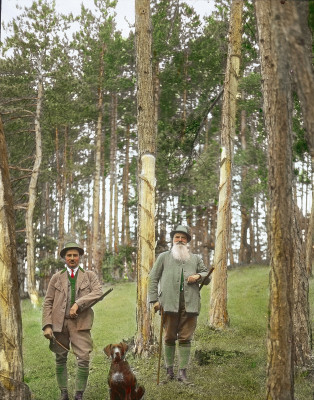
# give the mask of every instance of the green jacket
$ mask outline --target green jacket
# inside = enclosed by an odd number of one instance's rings
[[[184,262],[174,259],[170,251],[166,251],[159,255],[149,275],[148,290],[149,302],[153,303],[159,301],[165,312],[178,312],[179,308],[180,288],[182,270],[184,275],[184,292],[186,312],[199,314],[200,310],[200,298],[199,285],[206,276],[208,272],[200,256],[192,253],[190,259]],[[202,280],[192,284],[188,284],[187,281],[188,276],[196,274],[201,274]]]

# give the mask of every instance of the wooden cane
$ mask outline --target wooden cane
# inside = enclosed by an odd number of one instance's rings
[[[160,310],[160,314],[161,320],[160,327],[159,344],[159,353],[158,362],[157,379],[157,385],[159,385],[160,377],[160,367],[161,361],[162,343],[163,325],[163,310],[161,306]]]

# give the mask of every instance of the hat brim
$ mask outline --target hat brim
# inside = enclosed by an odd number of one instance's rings
[[[84,250],[82,248],[78,247],[67,247],[69,248],[62,249],[60,253],[60,255],[63,259],[64,258],[67,251],[73,249],[79,250],[78,251],[81,257],[84,253]]]
[[[186,235],[187,237],[187,242],[190,242],[191,240],[191,236],[186,232],[179,230],[175,230],[171,232],[170,235],[172,239],[176,233],[181,233]]]

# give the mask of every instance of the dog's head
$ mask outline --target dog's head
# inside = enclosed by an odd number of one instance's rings
[[[125,343],[121,342],[118,344],[110,344],[106,346],[103,350],[106,355],[114,361],[117,362],[125,358],[125,353],[126,353],[128,349],[128,345]]]

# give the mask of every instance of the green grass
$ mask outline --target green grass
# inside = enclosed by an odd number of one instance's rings
[[[207,324],[210,294],[210,287],[203,287],[201,294],[202,298],[202,307],[193,343],[193,354],[188,373],[189,377],[196,385],[189,387],[184,386],[177,382],[172,382],[165,385],[156,386],[157,353],[146,359],[135,357],[130,351],[127,358],[139,381],[146,389],[145,400],[170,400],[174,399],[187,400],[261,400],[265,398],[266,371],[266,339],[268,296],[268,275],[269,271],[268,267],[253,266],[230,270],[228,278],[228,310],[230,321],[230,327],[223,331],[216,331],[209,328]],[[103,353],[104,346],[110,343],[133,339],[136,328],[135,303],[137,286],[133,283],[123,283],[114,286],[114,291],[94,307],[95,320],[92,332],[94,346],[89,383],[83,399],[90,400],[109,400],[107,378],[110,363]],[[51,400],[58,399],[59,392],[55,380],[55,370],[54,357],[48,348],[48,342],[43,336],[41,330],[41,309],[33,309],[28,300],[22,302],[24,339],[24,360],[25,380],[32,391],[34,400]],[[306,371],[296,376],[295,385],[295,399],[300,400],[309,400],[313,398],[314,381]],[[73,394],[74,388],[75,359],[73,353],[69,355],[69,389]],[[160,318],[157,314],[155,320],[157,338]],[[314,283],[311,279],[311,299],[314,294]],[[162,365],[161,380],[165,378],[165,373]]]

